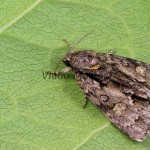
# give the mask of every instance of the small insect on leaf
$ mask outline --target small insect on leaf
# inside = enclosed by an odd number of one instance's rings
[[[70,43],[71,51],[67,53],[63,60],[66,65],[71,68],[72,72],[73,72],[80,87],[83,91],[86,97],[92,101],[110,120],[114,124],[131,138],[137,141],[143,141],[150,132],[150,65],[143,62],[128,58],[114,55],[113,54],[97,53],[91,50],[73,51],[72,46],[71,48]]]

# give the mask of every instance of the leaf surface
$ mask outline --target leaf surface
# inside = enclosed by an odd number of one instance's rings
[[[97,150],[101,149],[144,150],[148,150],[150,146],[150,136],[142,143],[137,142],[132,140],[116,127],[97,109],[90,102],[86,109],[81,109],[84,97],[77,83],[70,72],[70,79],[43,79],[42,71],[53,71],[61,58],[68,52],[68,48],[62,40],[64,37],[72,44],[90,31],[94,31],[77,45],[76,49],[92,49],[98,52],[104,52],[108,53],[111,49],[116,49],[115,54],[141,60],[150,64],[150,53],[149,49],[150,45],[150,30],[149,26],[150,22],[150,1],[138,0],[118,0],[81,0],[65,0],[61,1],[47,0],[32,0],[28,1],[22,0],[14,0],[12,1],[6,0],[0,2],[0,94],[0,149],[3,150],[46,150],[53,149],[67,150],[74,149]],[[63,69],[64,65],[60,64],[58,70]]]

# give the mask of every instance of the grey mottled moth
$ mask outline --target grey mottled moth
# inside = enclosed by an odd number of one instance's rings
[[[85,50],[81,51],[69,51],[63,59],[63,62],[69,67],[70,67],[75,76],[78,83],[80,87],[83,91],[86,97],[92,101],[114,124],[131,138],[137,141],[143,141],[150,132],[150,65],[143,62],[128,58],[111,54],[97,53],[91,50]],[[74,49],[68,43],[71,49]]]

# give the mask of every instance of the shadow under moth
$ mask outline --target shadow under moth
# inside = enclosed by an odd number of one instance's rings
[[[74,74],[76,79],[84,93],[86,98],[90,99],[110,120],[114,124],[131,138],[137,141],[143,141],[150,132],[150,65],[143,62],[128,58],[111,54],[101,53],[97,53],[91,50],[82,50],[84,51],[71,51],[66,54],[62,61],[70,68]],[[70,47],[73,50],[73,47],[68,43],[67,43]]]

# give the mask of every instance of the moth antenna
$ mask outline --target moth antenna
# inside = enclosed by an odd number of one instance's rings
[[[62,40],[67,44],[70,49],[71,52],[73,52],[76,45],[78,44],[86,37],[94,31],[96,30],[93,30],[91,31],[82,37],[75,43],[74,44],[73,46],[65,39]]]
[[[62,60],[63,59],[60,59],[56,66],[56,67],[54,71],[55,75],[56,73],[56,71],[58,67]]]
[[[73,50],[74,48],[74,47],[82,41],[82,40],[96,30],[93,30],[91,31],[82,37],[75,43],[74,44],[72,47]]]
[[[70,49],[70,51],[73,51],[73,48],[69,42],[65,39],[63,39],[63,40],[67,45]]]
[[[73,48],[69,42],[65,39],[62,40],[67,44],[67,45],[70,49],[70,51],[73,51]],[[54,72],[55,74],[58,67],[62,60],[62,58],[57,64],[57,65],[56,67]]]

